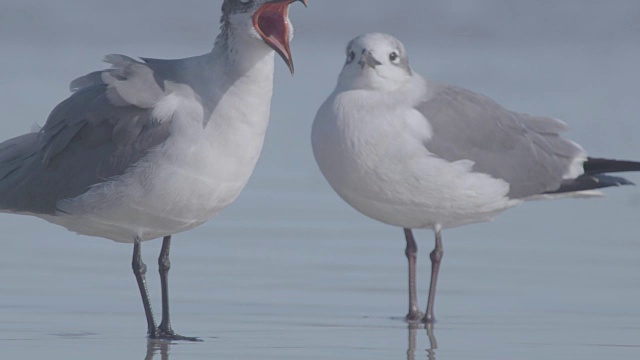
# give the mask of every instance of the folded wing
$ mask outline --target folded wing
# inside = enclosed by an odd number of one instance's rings
[[[38,132],[17,137],[0,144],[0,209],[18,212],[52,214],[56,212],[56,205],[59,200],[75,197],[87,191],[91,186],[116,178],[141,159],[153,148],[163,143],[169,135],[169,127],[172,120],[155,118],[151,109],[165,95],[157,76],[146,64],[121,55],[110,55],[104,60],[113,65],[111,69],[91,73],[75,80],[71,84],[72,95],[54,108],[42,129]]]
[[[566,178],[580,175],[582,162],[586,160],[586,153],[579,145],[560,136],[560,132],[564,131],[568,128],[563,122],[550,118],[536,117],[507,110],[489,98],[462,88],[445,85],[435,85],[434,90],[428,98],[416,107],[426,117],[432,127],[433,135],[425,144],[426,148],[435,155],[448,161],[469,160],[474,162],[473,171],[485,173],[508,182],[510,186],[509,197],[514,198],[523,198],[557,190]]]

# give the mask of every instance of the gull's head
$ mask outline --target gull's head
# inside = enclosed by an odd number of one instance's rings
[[[294,69],[292,57],[290,49],[290,42],[293,37],[293,28],[288,17],[288,11],[289,5],[295,2],[300,1],[306,6],[307,0],[224,0],[222,8],[222,16],[223,30],[238,32],[246,35],[267,45],[277,52],[287,64],[293,74]]]
[[[393,90],[403,85],[411,79],[412,73],[404,46],[399,40],[390,35],[379,33],[369,33],[355,38],[348,44],[346,54],[346,62],[338,80],[339,87],[346,89],[387,90]]]

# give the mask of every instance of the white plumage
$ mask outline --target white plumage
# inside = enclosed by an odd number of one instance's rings
[[[465,89],[438,83],[422,77],[411,69],[404,46],[400,41],[386,34],[370,33],[356,38],[348,44],[346,63],[338,79],[337,87],[317,112],[312,128],[312,146],[317,163],[331,186],[346,202],[365,215],[385,223],[404,228],[407,245],[406,254],[409,261],[409,321],[434,322],[433,310],[438,273],[443,252],[441,229],[490,220],[501,212],[526,200],[598,196],[598,188],[631,184],[625,179],[604,174],[608,172],[640,170],[640,163],[588,158],[586,152],[577,144],[560,136],[560,132],[567,130],[567,125],[556,119],[517,113],[504,108],[489,98]],[[413,228],[431,228],[436,234],[436,247],[431,254],[432,273],[428,304],[424,318],[417,306],[415,266],[417,248],[412,233]]]

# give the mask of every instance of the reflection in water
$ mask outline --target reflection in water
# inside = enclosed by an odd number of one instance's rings
[[[427,348],[428,356],[429,360],[435,360],[435,351],[438,347],[436,338],[434,332],[434,325],[435,324],[431,323],[426,325],[426,329],[430,345],[428,350]]]
[[[171,341],[166,340],[147,339],[147,352],[144,360],[154,360],[156,353],[160,353],[160,360],[169,360],[169,353]]]
[[[427,350],[427,355],[429,360],[435,360],[435,351],[437,348],[437,343],[436,338],[434,334],[434,329],[433,324],[409,324],[408,327],[409,332],[408,341],[407,360],[415,360],[416,346],[417,330],[425,327],[429,341],[429,347]]]

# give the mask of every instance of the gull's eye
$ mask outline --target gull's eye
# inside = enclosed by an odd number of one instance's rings
[[[346,63],[349,64],[354,61],[355,57],[355,53],[354,51],[350,51],[348,54]]]
[[[395,64],[397,64],[399,61],[399,54],[398,56],[397,52],[392,52],[389,56],[390,61]]]

